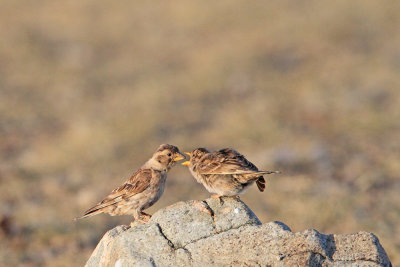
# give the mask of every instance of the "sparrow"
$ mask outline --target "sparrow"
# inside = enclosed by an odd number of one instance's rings
[[[185,152],[190,156],[189,160],[182,163],[182,165],[187,166],[197,182],[203,184],[206,189],[211,193],[213,198],[217,198],[222,201],[221,197],[226,196],[233,196],[238,197],[242,194],[255,182],[258,188],[262,193],[265,189],[265,180],[263,175],[275,173],[281,173],[278,171],[259,171],[257,167],[236,150],[229,148],[222,149],[218,151],[211,152],[205,148],[198,148],[189,153]]]
[[[143,223],[147,223],[152,216],[141,211],[148,208],[158,201],[163,193],[165,185],[168,170],[174,166],[176,162],[185,159],[185,155],[181,153],[177,147],[169,144],[162,144],[147,162],[138,170],[123,184],[114,190],[99,203],[85,212],[83,216],[75,219],[76,220],[96,215],[102,213],[106,213],[112,216],[121,215],[132,215],[135,221]]]

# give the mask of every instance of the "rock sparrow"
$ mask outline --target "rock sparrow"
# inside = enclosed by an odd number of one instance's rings
[[[281,173],[278,171],[259,171],[257,167],[249,161],[242,155],[233,149],[227,148],[217,151],[211,152],[204,148],[198,148],[189,153],[185,153],[190,155],[190,160],[183,162],[182,165],[188,166],[191,173],[199,183],[202,183],[207,190],[215,195],[211,196],[221,199],[222,196],[238,196],[243,193],[255,182],[256,182],[258,188],[262,193],[265,188],[265,181],[263,177],[264,174]]]
[[[178,148],[172,145],[162,144],[149,160],[138,170],[122,185],[111,192],[106,198],[96,205],[85,212],[83,216],[75,219],[79,219],[88,217],[102,213],[107,213],[112,216],[119,215],[133,215],[134,219],[145,224],[150,218],[152,216],[141,211],[153,205],[160,198],[163,193],[168,170],[179,160],[185,159],[185,156],[180,152]],[[141,217],[145,217],[144,221]]]

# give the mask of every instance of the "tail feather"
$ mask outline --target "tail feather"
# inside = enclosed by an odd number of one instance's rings
[[[93,209],[95,210],[90,210],[86,212],[83,216],[75,218],[74,217],[74,221],[78,221],[77,220],[93,216],[104,212],[103,211],[102,209]]]
[[[93,216],[104,212],[105,208],[106,208],[115,204],[119,202],[122,198],[119,196],[120,197],[109,200],[106,203],[104,200],[96,205],[85,212],[83,216],[75,218],[74,221],[81,219]]]
[[[226,172],[212,172],[208,173],[206,172],[200,174],[207,175],[257,175],[274,174],[278,174],[282,172],[278,171],[242,171],[238,170],[240,171]]]
[[[263,176],[260,176],[256,182],[256,184],[260,192],[263,192],[265,190],[266,184],[265,180]],[[258,171],[257,174],[265,175],[266,174],[278,174],[281,172],[279,171]]]
[[[282,172],[279,171],[257,171],[257,173],[262,175],[269,174],[278,174]]]
[[[260,192],[263,192],[264,191],[266,186],[265,183],[266,183],[264,178],[261,176],[256,182],[256,184]]]

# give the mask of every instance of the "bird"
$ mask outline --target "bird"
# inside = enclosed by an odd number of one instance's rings
[[[123,184],[114,190],[100,202],[85,212],[84,215],[74,219],[76,220],[104,213],[114,216],[119,215],[132,215],[134,218],[134,222],[147,223],[152,216],[141,211],[148,208],[158,201],[163,193],[166,181],[167,173],[177,162],[186,158],[184,154],[175,146],[167,144],[161,144],[149,160],[139,169]]]
[[[187,166],[197,182],[202,184],[211,194],[211,198],[216,198],[223,202],[222,197],[235,197],[239,198],[239,195],[242,194],[255,182],[258,188],[262,193],[265,189],[265,180],[263,175],[277,173],[281,173],[278,171],[261,171],[252,163],[245,158],[242,154],[231,148],[225,148],[218,151],[211,152],[205,148],[198,148],[186,153],[191,158],[181,164]]]

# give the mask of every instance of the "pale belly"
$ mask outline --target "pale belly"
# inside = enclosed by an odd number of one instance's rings
[[[194,176],[198,182],[203,184],[207,191],[213,194],[217,194],[223,196],[236,196],[244,193],[254,182],[250,182],[246,184],[242,184],[237,182],[234,178],[228,175],[225,176],[221,175],[216,175],[205,177],[200,175],[196,173]]]

